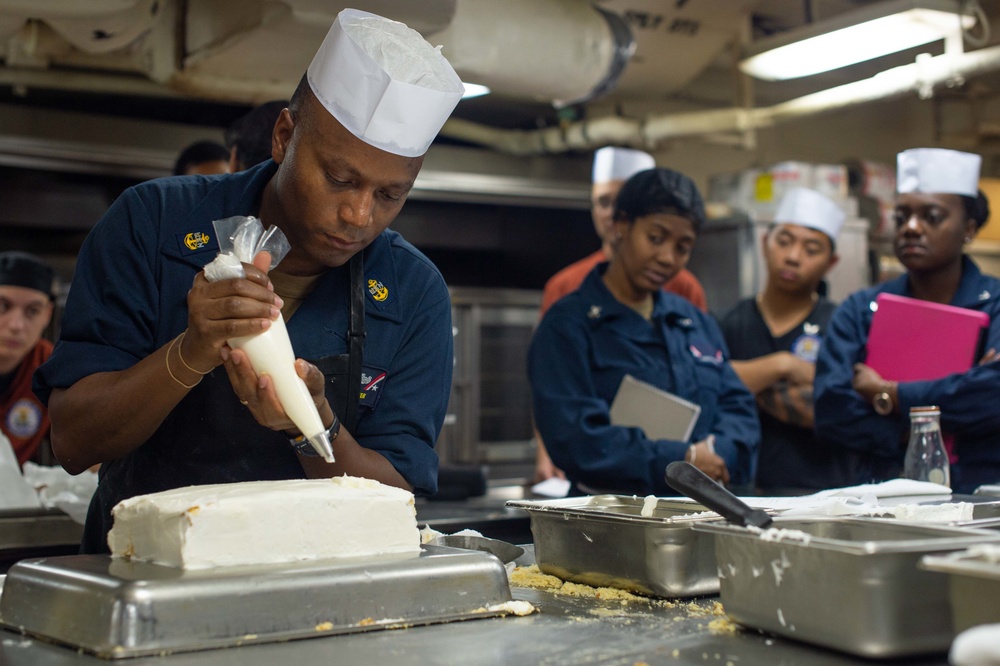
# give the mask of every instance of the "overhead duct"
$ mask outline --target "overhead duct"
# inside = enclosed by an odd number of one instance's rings
[[[62,0],[5,0],[3,12],[9,16],[45,17],[45,22],[65,40],[84,53],[107,53],[127,46],[151,28],[158,19],[162,3],[158,0],[89,0],[85,2],[66,2]]]
[[[527,97],[561,106],[585,101],[609,91],[621,75],[635,48],[635,42],[631,30],[619,16],[579,0],[551,0],[541,3],[536,0],[462,0],[457,3],[454,17],[446,29],[426,36],[432,44],[443,44],[443,52],[464,80],[488,86],[495,94]],[[512,16],[530,17],[530,21],[511,21]]]
[[[679,137],[728,133],[768,127],[780,122],[846,107],[916,92],[923,97],[928,97],[935,86],[952,83],[1000,70],[1000,45],[966,53],[919,57],[915,63],[887,70],[867,79],[832,88],[768,107],[754,108],[731,108],[672,114],[653,115],[643,119],[631,119],[613,116],[534,131],[506,130],[489,127],[454,118],[445,123],[441,135],[478,144],[511,154],[526,155],[593,149],[608,145],[628,145],[650,149],[665,140]]]

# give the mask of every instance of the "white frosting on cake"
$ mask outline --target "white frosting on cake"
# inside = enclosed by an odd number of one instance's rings
[[[343,476],[331,479],[266,481],[186,487],[124,500],[113,508],[114,525],[107,538],[113,555],[187,569],[393,554],[418,553],[420,548],[413,494],[369,479]]]

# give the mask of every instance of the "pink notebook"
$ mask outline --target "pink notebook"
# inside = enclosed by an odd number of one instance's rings
[[[868,339],[866,364],[875,370],[885,379],[895,381],[910,381],[936,379],[972,368],[983,352],[982,342],[990,322],[988,314],[982,312],[884,293],[876,297],[878,308],[874,315]]]

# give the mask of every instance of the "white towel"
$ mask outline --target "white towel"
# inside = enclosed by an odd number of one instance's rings
[[[834,496],[863,498],[870,495],[880,498],[907,496],[931,496],[950,495],[952,491],[949,487],[934,483],[899,478],[875,484],[864,484],[856,486],[834,489],[824,490],[814,494],[813,497],[819,497]]]

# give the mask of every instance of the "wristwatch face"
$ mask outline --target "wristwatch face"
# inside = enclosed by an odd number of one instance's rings
[[[893,406],[890,394],[887,392],[882,392],[873,397],[873,407],[877,414],[884,416],[888,415],[892,412]]]

